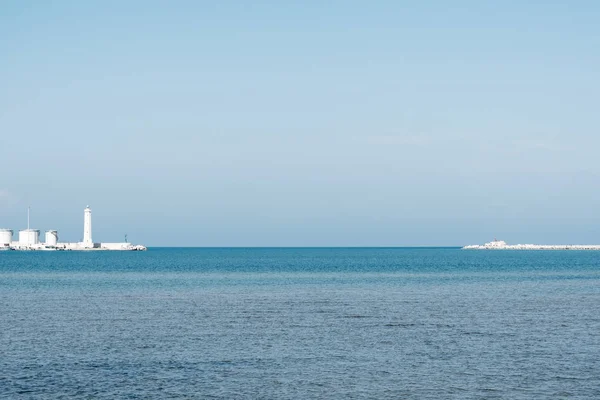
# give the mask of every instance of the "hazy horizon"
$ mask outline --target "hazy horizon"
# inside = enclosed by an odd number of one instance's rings
[[[566,244],[600,244],[600,167],[596,150],[600,144],[598,103],[600,60],[600,4],[585,1],[574,4],[544,4],[421,1],[417,4],[397,1],[304,3],[177,2],[177,6],[161,1],[99,2],[22,2],[11,0],[3,3],[0,22],[0,159],[4,168],[0,180],[0,228],[24,229],[27,223],[27,206],[31,206],[31,228],[59,230],[60,241],[79,241],[83,232],[83,210],[88,203],[93,211],[93,241],[120,242],[127,233],[130,241],[150,246],[227,247],[463,246],[501,239],[511,243]]]

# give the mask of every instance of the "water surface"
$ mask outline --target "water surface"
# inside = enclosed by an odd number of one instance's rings
[[[204,249],[151,249],[147,252],[1,252],[0,262],[0,396],[7,398],[233,398],[482,399],[599,398],[600,388],[600,253],[567,251],[464,251],[453,248],[428,248]]]

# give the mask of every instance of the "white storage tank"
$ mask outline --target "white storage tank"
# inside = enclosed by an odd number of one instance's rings
[[[27,246],[28,245],[34,245],[39,243],[39,236],[40,232],[39,230],[31,229],[25,229],[27,230],[23,230],[19,231],[19,244]]]
[[[56,246],[58,242],[58,234],[56,230],[50,230],[45,232],[45,245],[48,246]]]
[[[12,242],[13,231],[9,229],[0,229],[0,246],[7,246],[11,244]]]

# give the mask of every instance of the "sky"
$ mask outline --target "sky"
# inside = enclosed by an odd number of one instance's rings
[[[81,241],[85,205],[92,207],[94,241],[122,241],[126,232],[132,242],[153,246],[370,246],[461,245],[487,242],[495,237],[511,243],[600,243],[600,51],[600,3],[595,1],[341,1],[51,1],[4,0],[0,10],[0,228],[24,229],[29,205],[33,229],[58,229],[60,241]]]

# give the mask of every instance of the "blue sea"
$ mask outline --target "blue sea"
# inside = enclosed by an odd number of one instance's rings
[[[10,399],[182,399],[301,399],[324,398],[359,399],[600,399],[600,252],[554,251],[468,251],[452,248],[153,248],[145,252],[0,252],[0,397]]]

